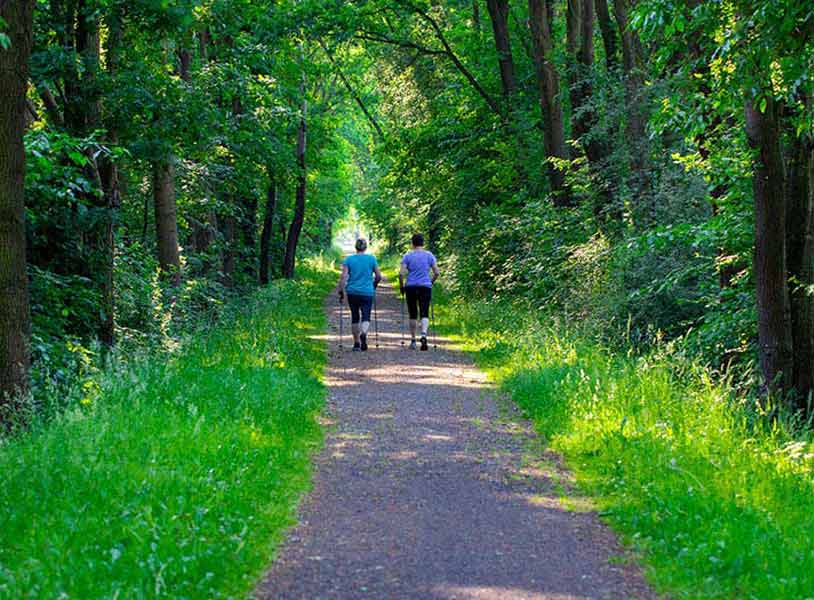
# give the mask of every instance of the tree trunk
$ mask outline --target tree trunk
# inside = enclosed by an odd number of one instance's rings
[[[264,219],[260,243],[259,282],[264,285],[269,283],[270,279],[270,248],[273,235],[273,230],[277,199],[277,187],[273,174],[269,170],[269,181],[266,202]]]
[[[535,70],[538,83],[541,110],[544,123],[543,129],[545,153],[548,159],[568,159],[568,154],[565,139],[562,111],[559,101],[559,76],[552,61],[553,45],[547,10],[543,0],[528,0],[529,10],[529,20],[533,43]],[[549,162],[548,172],[555,204],[559,206],[571,205],[572,201],[565,185],[565,173],[563,169]]]
[[[479,5],[479,0],[472,0],[472,11],[473,23],[477,32],[480,36],[481,27],[481,23]]]
[[[509,0],[487,0],[487,6],[492,24],[494,41],[497,53],[506,113],[511,112],[512,98],[516,91],[516,82],[514,65],[510,42],[510,36],[508,19],[509,15]]]
[[[298,134],[297,149],[297,159],[299,170],[294,215],[289,230],[286,243],[286,250],[283,269],[283,277],[290,279],[294,277],[297,245],[304,221],[306,198],[306,129],[307,101],[303,99],[302,109]]]
[[[575,65],[573,71],[575,76],[571,89],[572,113],[572,138],[581,141],[593,177],[596,182],[596,196],[593,208],[594,213],[600,222],[608,220],[620,220],[621,214],[613,206],[613,195],[606,177],[604,175],[606,168],[605,161],[610,152],[608,145],[600,136],[586,136],[597,123],[597,116],[590,102],[593,95],[594,55],[594,0],[578,0],[579,22],[579,34],[578,45],[574,50]]]
[[[26,247],[24,193],[25,153],[23,138],[24,134],[29,55],[31,50],[34,0],[16,0],[12,2],[0,3],[0,17],[8,24],[5,32],[10,38],[11,46],[8,50],[0,49],[0,424],[9,423],[11,415],[18,408],[14,399],[28,391],[28,371],[30,360],[30,321],[27,277],[26,272]]]
[[[221,220],[222,226],[221,232],[223,241],[222,264],[221,268],[222,276],[222,282],[225,286],[230,287],[234,285],[234,276],[236,259],[235,258],[235,217],[231,215],[227,215]]]
[[[567,0],[566,7],[566,52],[569,64],[574,65],[577,61],[577,52],[579,45],[580,34],[581,0]],[[575,76],[574,69],[569,69],[568,77],[569,87],[573,86]]]
[[[606,65],[609,71],[615,68],[618,62],[617,55],[617,49],[618,45],[616,33],[609,11],[607,0],[595,0],[595,9],[602,37],[603,45],[605,51]]]
[[[753,169],[753,183],[755,226],[755,245],[753,262],[758,320],[759,360],[768,388],[777,391],[786,391],[793,380],[793,361],[786,258],[786,204],[779,129],[776,103],[768,97],[766,111],[762,113],[748,100],[745,105],[746,131],[750,146],[757,151]]]
[[[256,233],[257,227],[257,216],[258,202],[256,197],[252,194],[246,194],[240,199],[241,216],[240,223],[241,245],[241,271],[253,280],[255,273],[255,268],[257,257],[257,237]]]
[[[614,9],[618,27],[621,33],[624,80],[627,109],[627,127],[626,134],[630,144],[633,187],[638,210],[643,219],[648,222],[654,218],[653,212],[654,208],[647,198],[647,173],[649,165],[649,147],[646,136],[647,115],[643,96],[644,86],[641,45],[636,32],[631,29],[629,17],[629,0],[614,0]]]
[[[594,58],[594,23],[593,0],[578,0],[580,13],[580,29],[579,44],[574,53],[575,62],[573,71],[574,75],[574,80],[571,87],[572,111],[572,136],[575,140],[587,133],[594,123],[595,117],[592,109],[584,106],[593,93],[592,81]]]
[[[173,284],[178,284],[180,280],[180,256],[178,244],[178,239],[175,188],[174,168],[169,161],[153,163],[153,193],[155,217],[156,236],[159,264],[163,273],[169,276]]]
[[[793,385],[800,399],[805,401],[814,388],[814,296],[811,291],[814,281],[814,140],[810,134],[794,140],[788,173],[787,253],[793,353]]]

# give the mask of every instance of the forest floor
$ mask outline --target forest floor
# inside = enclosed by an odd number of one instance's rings
[[[259,598],[397,598],[480,599],[653,598],[638,569],[598,517],[588,498],[580,496],[557,456],[545,450],[533,430],[512,405],[498,394],[468,357],[447,339],[438,338],[438,348],[416,353],[401,347],[401,306],[390,285],[379,287],[378,308],[380,348],[372,331],[370,352],[352,353],[349,347],[349,318],[345,309],[345,348],[338,348],[339,308],[333,295],[325,303],[331,326],[325,340],[330,348],[326,380],[329,391],[326,444],[317,460],[313,492],[302,502],[299,521],[280,547],[275,562],[255,593]]]

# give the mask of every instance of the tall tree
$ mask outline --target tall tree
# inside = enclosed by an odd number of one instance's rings
[[[610,13],[607,0],[595,0],[595,10],[600,29],[605,52],[606,66],[608,70],[613,70],[618,62],[617,51],[618,43],[617,36]]]
[[[793,135],[787,171],[787,260],[793,356],[793,374],[792,383],[800,399],[805,401],[814,389],[814,133],[804,131],[798,136]],[[810,108],[811,98],[807,97],[803,104]]]
[[[259,274],[259,280],[261,284],[268,284],[270,280],[270,263],[271,243],[273,236],[273,231],[277,202],[277,186],[274,173],[270,167],[268,170],[268,184],[263,225],[261,234],[260,245]]]
[[[507,113],[512,111],[512,98],[516,91],[517,86],[515,74],[515,70],[510,40],[509,21],[509,0],[487,0],[487,7],[492,24],[494,42],[497,54],[505,106]]]
[[[174,283],[180,283],[180,255],[178,243],[177,217],[175,187],[174,167],[170,158],[162,161],[156,161],[153,165],[153,183],[152,187],[155,217],[156,239],[159,263],[162,272]]]
[[[33,15],[34,0],[17,0],[0,3],[0,21],[6,23],[10,48],[4,49],[0,44],[0,408],[10,406],[11,398],[28,390],[28,370],[30,358],[29,341],[30,318],[26,269],[25,205],[24,198],[25,154],[23,142],[28,81],[28,63],[32,41]],[[0,413],[0,424],[9,416],[3,409]]]
[[[554,193],[554,202],[560,206],[570,205],[572,201],[565,184],[565,173],[563,168],[554,161],[563,160],[568,158],[560,96],[559,76],[553,61],[553,43],[551,27],[548,17],[548,12],[542,0],[528,0],[530,29],[531,31],[535,70],[539,91],[539,99],[543,120],[543,130],[545,154],[549,161],[548,171],[551,188]]]
[[[306,183],[307,179],[306,158],[307,112],[308,107],[304,79],[301,88],[302,100],[296,147],[296,156],[298,168],[296,195],[294,213],[288,232],[283,268],[283,277],[290,279],[295,276],[296,253],[300,235],[304,222],[306,203]]]
[[[647,142],[646,131],[648,117],[644,95],[644,74],[641,42],[630,21],[630,10],[634,4],[633,0],[614,0],[614,13],[621,36],[622,48],[622,62],[626,99],[626,136],[630,145],[632,178],[637,211],[642,219],[647,222],[651,221],[653,208],[646,198],[649,161],[649,146]]]
[[[755,224],[755,246],[753,266],[756,289],[758,325],[759,360],[768,385],[774,390],[788,391],[791,385],[793,360],[789,301],[787,283],[786,205],[777,103],[771,98],[764,98],[765,107],[755,106],[755,99],[749,98],[745,104],[745,119],[747,136],[750,144],[756,152],[753,171],[753,185]]]

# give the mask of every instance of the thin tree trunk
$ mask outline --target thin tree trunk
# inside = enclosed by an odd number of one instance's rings
[[[224,249],[222,255],[221,271],[222,273],[222,282],[225,286],[230,287],[234,285],[234,276],[236,260],[235,255],[235,229],[236,231],[235,217],[231,215],[227,215],[221,221],[222,227],[221,231]]]
[[[811,291],[814,281],[814,140],[811,135],[805,135],[794,140],[788,172],[787,256],[790,287],[790,308],[794,366],[792,383],[801,400],[805,401],[814,388],[814,296]]]
[[[16,0],[0,4],[0,16],[7,25],[5,33],[10,37],[10,49],[0,49],[0,424],[9,423],[13,413],[17,411],[16,398],[28,391],[28,371],[30,360],[30,320],[27,276],[26,271],[26,248],[24,194],[25,153],[23,138],[24,134],[29,55],[31,50],[34,0]]]
[[[629,14],[630,0],[614,0],[614,9],[618,27],[621,33],[623,66],[627,109],[626,118],[627,128],[626,133],[631,149],[631,166],[638,211],[646,222],[654,218],[653,212],[654,208],[647,198],[647,173],[649,165],[649,147],[646,136],[647,115],[645,107],[641,44],[636,33],[630,26]]]
[[[786,392],[793,380],[793,361],[786,258],[786,200],[784,192],[783,166],[780,145],[780,133],[775,102],[768,98],[766,109],[763,113],[748,100],[745,105],[746,132],[751,147],[758,152],[753,169],[753,183],[755,226],[755,241],[753,269],[755,278],[758,321],[759,358],[763,374],[770,389]]]
[[[302,88],[303,98],[296,153],[299,170],[294,213],[287,237],[283,273],[283,277],[290,279],[294,277],[295,271],[297,245],[304,221],[306,202],[306,164],[307,102],[304,95],[305,91],[303,84]]]
[[[595,0],[595,9],[600,29],[605,52],[606,64],[608,70],[613,70],[618,63],[617,53],[618,44],[616,32],[609,11],[607,0]]]
[[[269,179],[266,202],[264,219],[260,243],[260,251],[259,280],[261,284],[268,284],[270,280],[270,248],[273,235],[274,220],[277,202],[277,188],[275,179],[273,173],[269,169]]]
[[[593,177],[597,184],[596,197],[593,208],[595,214],[600,221],[621,219],[621,215],[613,205],[613,195],[604,173],[606,169],[605,162],[610,151],[606,142],[599,136],[588,135],[597,122],[597,116],[591,104],[593,93],[594,55],[594,0],[578,0],[579,5],[575,8],[579,11],[579,43],[575,51],[574,81],[571,88],[572,112],[572,137],[581,141]]]
[[[547,159],[568,159],[568,154],[565,139],[562,111],[559,101],[559,77],[552,60],[553,44],[550,26],[547,16],[547,10],[543,0],[528,0],[529,10],[529,18],[534,54],[535,71],[538,83],[540,103],[544,124],[543,131],[545,152]],[[563,169],[549,162],[548,173],[555,204],[559,206],[571,205],[572,201],[565,185],[565,173]]]
[[[593,93],[592,82],[594,59],[594,23],[593,0],[577,0],[580,13],[580,26],[579,45],[574,51],[575,62],[573,71],[574,80],[571,86],[572,112],[572,136],[576,139],[587,133],[594,123],[595,115],[589,107],[584,106]]]
[[[509,0],[487,0],[487,6],[492,24],[494,42],[497,53],[506,113],[512,112],[512,98],[516,92],[515,70],[511,48],[508,18],[509,14]]]
[[[479,0],[472,0],[472,11],[473,23],[475,27],[477,34],[480,35],[481,27],[481,23],[479,5]]]
[[[566,52],[568,59],[569,65],[575,65],[577,61],[577,55],[580,37],[580,22],[581,0],[567,0],[566,7]],[[573,87],[575,76],[574,69],[569,69],[568,77],[569,87]]]
[[[169,276],[174,285],[180,282],[180,257],[178,241],[174,168],[169,160],[155,163],[153,167],[153,194],[155,218],[156,236],[159,264],[162,271]]]
[[[255,275],[255,268],[257,257],[256,253],[257,239],[256,240],[258,200],[253,194],[245,194],[241,199],[240,203],[241,213],[240,225],[241,241],[241,271],[249,277],[253,279]]]

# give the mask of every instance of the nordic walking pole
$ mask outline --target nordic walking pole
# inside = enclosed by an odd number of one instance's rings
[[[405,345],[405,300],[403,292],[401,295],[401,343],[402,349]]]
[[[341,351],[343,348],[343,337],[344,305],[343,298],[339,296],[340,312],[340,332],[339,347]]]
[[[378,349],[380,345],[379,342],[378,313],[377,315],[377,301],[376,290],[374,287],[373,307],[374,319],[374,323],[376,338],[376,348]]]
[[[430,307],[431,311],[432,328],[433,342],[434,350],[437,350],[438,347],[437,342],[437,334],[435,326],[434,307],[434,303],[431,303]]]

